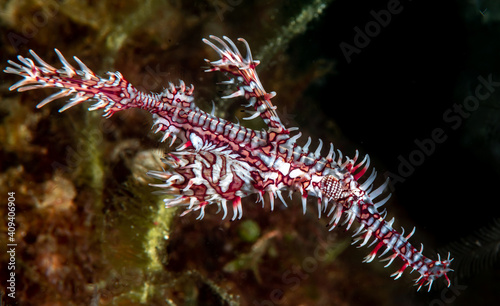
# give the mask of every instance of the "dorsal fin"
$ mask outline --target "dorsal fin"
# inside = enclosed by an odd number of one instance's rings
[[[237,84],[238,90],[223,98],[231,98],[239,96],[244,96],[249,103],[246,106],[254,108],[256,112],[249,118],[253,118],[260,116],[268,126],[270,131],[280,133],[289,134],[290,131],[283,125],[276,111],[276,107],[271,103],[271,99],[277,94],[274,92],[267,93],[260,81],[255,68],[259,63],[259,61],[253,60],[250,48],[246,40],[239,38],[238,40],[245,44],[247,51],[246,58],[243,57],[232,40],[223,35],[224,40],[211,34],[210,38],[219,44],[219,46],[204,38],[202,41],[212,48],[220,55],[221,59],[217,61],[204,60],[212,66],[205,72],[216,71],[227,72],[235,76],[231,83]]]

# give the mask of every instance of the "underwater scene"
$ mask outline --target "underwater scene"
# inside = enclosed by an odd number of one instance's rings
[[[431,305],[500,305],[500,200],[495,191],[500,187],[500,3],[495,1],[329,0],[285,1],[206,0],[200,1],[160,0],[131,1],[1,0],[0,13],[0,305]]]

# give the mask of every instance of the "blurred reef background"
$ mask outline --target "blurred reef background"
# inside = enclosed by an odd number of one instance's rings
[[[434,258],[436,250],[456,256],[452,288],[445,289],[443,279],[435,283],[432,292],[416,292],[409,270],[396,282],[388,276],[399,268],[397,261],[385,270],[382,263],[361,263],[371,249],[350,247],[351,233],[338,228],[329,233],[326,219],[318,220],[314,200],[306,216],[295,196],[286,209],[279,203],[274,212],[255,204],[255,198],[245,198],[243,219],[232,222],[211,211],[199,222],[196,213],[180,217],[180,211],[165,209],[161,196],[155,195],[145,171],[161,169],[160,157],[171,148],[151,131],[152,120],[149,113],[133,110],[106,119],[79,106],[59,114],[61,100],[38,110],[34,107],[52,91],[9,92],[8,88],[20,78],[0,72],[0,260],[2,305],[288,305],[498,305],[500,239],[498,186],[500,182],[500,6],[497,1],[357,1],[339,0],[279,1],[212,0],[200,1],[115,1],[1,0],[0,5],[0,68],[32,48],[46,62],[60,68],[54,48],[59,49],[71,63],[75,55],[101,77],[108,71],[120,71],[127,80],[143,91],[161,91],[169,82],[194,84],[197,106],[209,111],[215,101],[217,115],[232,121],[246,116],[238,101],[221,101],[227,88],[216,84],[225,79],[223,75],[203,72],[204,58],[216,60],[218,55],[200,40],[211,35],[246,38],[260,63],[258,72],[265,89],[278,92],[273,100],[285,125],[300,127],[303,144],[310,135],[315,147],[318,138],[331,142],[346,155],[353,156],[356,149],[370,156],[379,173],[378,184],[391,177],[393,198],[387,205],[388,218],[396,217],[395,228],[417,229],[411,241],[418,249],[420,241],[425,244],[424,255]],[[6,297],[7,192],[16,192],[16,300]],[[258,119],[242,123],[257,130],[264,126]]]

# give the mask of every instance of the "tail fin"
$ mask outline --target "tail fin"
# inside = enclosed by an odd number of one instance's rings
[[[118,111],[130,108],[142,108],[154,113],[164,110],[167,103],[174,106],[191,107],[193,87],[188,87],[181,81],[179,87],[172,84],[161,93],[144,93],[136,89],[128,81],[124,79],[120,72],[108,72],[108,78],[106,79],[98,76],[85,65],[77,56],[73,58],[79,64],[79,69],[72,66],[64,57],[59,50],[54,49],[64,67],[58,69],[46,63],[32,49],[30,52],[36,63],[30,58],[18,56],[19,63],[9,60],[8,62],[11,66],[7,67],[3,72],[18,75],[24,78],[10,87],[10,90],[26,91],[41,88],[52,88],[60,90],[46,98],[36,106],[40,108],[57,99],[72,96],[65,105],[58,112],[62,112],[72,107],[87,101],[98,101],[90,107],[89,111],[104,109],[104,117],[109,117]]]

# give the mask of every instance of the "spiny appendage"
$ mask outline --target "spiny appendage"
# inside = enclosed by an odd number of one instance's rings
[[[40,108],[54,100],[72,95],[76,95],[64,107],[60,109],[60,112],[64,111],[73,106],[93,98],[95,94],[90,88],[96,85],[103,80],[95,75],[85,64],[76,57],[74,58],[81,68],[78,70],[71,66],[59,51],[55,49],[57,55],[63,64],[63,68],[57,69],[43,61],[33,50],[28,50],[39,65],[38,67],[33,60],[19,55],[18,57],[19,63],[9,60],[8,62],[11,66],[4,70],[5,73],[16,74],[25,78],[10,87],[9,90],[13,90],[24,91],[41,88],[62,88],[60,91],[48,97],[38,104],[36,108]],[[87,90],[80,90],[85,86],[91,87]],[[116,78],[116,75],[112,77]]]
[[[444,275],[450,286],[450,281],[446,273],[450,271],[449,265],[452,260],[449,255],[447,260],[441,261],[439,254],[436,262],[422,255],[423,245],[419,252],[407,241],[414,233],[415,229],[404,238],[404,228],[401,234],[392,228],[394,219],[388,222],[385,221],[386,214],[385,210],[381,213],[377,210],[388,201],[391,194],[376,203],[372,202],[384,193],[389,181],[387,180],[380,186],[372,191],[376,174],[375,170],[361,185],[351,179],[359,179],[366,171],[369,165],[369,158],[367,157],[356,166],[357,153],[355,158],[351,160],[347,158],[347,163],[340,165],[338,169],[348,169],[349,173],[344,174],[344,178],[340,179],[333,175],[325,176],[321,183],[321,190],[325,197],[331,200],[333,204],[328,214],[331,218],[331,230],[336,227],[344,214],[346,215],[343,225],[347,224],[348,230],[356,219],[361,225],[353,235],[355,239],[353,243],[362,242],[358,247],[364,246],[373,238],[369,246],[376,245],[369,255],[365,257],[364,262],[371,262],[376,256],[381,247],[386,246],[385,250],[378,256],[379,258],[392,251],[392,255],[381,261],[389,261],[386,267],[390,265],[397,256],[404,261],[403,266],[396,272],[391,275],[397,279],[402,275],[404,270],[409,267],[419,272],[421,276],[415,281],[419,286],[418,291],[424,285],[431,287],[434,280]],[[354,173],[362,164],[366,164],[359,172]]]
[[[250,189],[252,178],[249,172],[253,170],[251,165],[241,160],[227,147],[222,147],[208,144],[195,153],[191,150],[177,151],[169,154],[169,158],[163,161],[171,168],[166,171],[153,171],[147,172],[150,176],[164,181],[164,184],[151,184],[151,186],[163,188],[159,193],[177,196],[172,199],[164,199],[166,207],[188,206],[183,215],[192,211],[200,211],[198,219],[204,218],[205,212],[205,207],[210,204],[218,204],[219,210],[223,210],[223,220],[227,215],[227,201],[232,201],[233,213],[232,221],[243,216],[241,198],[256,191]]]
[[[376,176],[376,171],[373,171],[371,175],[362,184],[358,184],[358,179],[362,177],[368,169],[370,164],[370,159],[368,155],[365,155],[364,159],[358,162],[359,154],[358,150],[352,159],[346,156],[345,161],[341,151],[337,150],[338,154],[338,158],[335,162],[336,154],[333,145],[330,143],[330,150],[325,160],[331,168],[326,169],[319,185],[318,198],[322,202],[317,204],[325,213],[332,202],[332,204],[327,216],[333,216],[330,222],[331,230],[337,226],[343,213],[346,212],[349,216],[346,221],[348,224],[347,230],[351,226],[356,216],[356,212],[349,206],[343,204],[348,197],[359,197],[366,193],[370,193],[373,198],[377,197],[382,194],[388,184],[388,180],[381,186],[372,192],[372,184]],[[390,197],[390,195],[382,201],[381,207]]]
[[[362,247],[368,243],[372,237],[374,238],[369,247],[377,243],[375,247],[365,259],[364,262],[371,262],[376,256],[378,251],[384,246],[387,248],[378,256],[379,258],[391,251],[393,254],[380,261],[389,261],[384,267],[388,267],[397,256],[403,261],[403,266],[391,276],[397,279],[401,277],[406,268],[411,267],[412,271],[410,273],[416,270],[421,275],[415,280],[419,291],[422,286],[428,286],[429,292],[434,281],[439,277],[444,276],[450,286],[450,281],[447,274],[451,270],[449,266],[452,260],[449,253],[447,260],[441,260],[439,253],[437,261],[431,260],[423,255],[423,244],[420,250],[415,249],[407,240],[415,233],[415,228],[405,237],[403,227],[401,234],[393,229],[394,218],[387,222],[376,212],[374,212],[373,205],[362,204],[360,210],[360,216],[357,220],[362,224],[354,236],[358,236],[352,244],[363,241],[358,247]]]
[[[335,150],[332,142],[327,157],[321,157],[321,150],[323,146],[323,141],[319,140],[319,146],[314,150],[309,150],[311,143],[310,136],[303,147],[296,144],[297,139],[301,137],[301,132],[291,137],[287,134],[280,134],[274,137],[278,154],[271,154],[263,151],[256,154],[259,158],[269,169],[269,173],[264,173],[262,184],[261,199],[264,193],[268,193],[272,209],[275,198],[279,198],[284,202],[280,191],[287,190],[291,195],[295,190],[301,193],[303,211],[305,215],[307,206],[307,200],[309,196],[317,197],[318,205],[318,218],[321,218],[322,212],[326,212],[332,201],[351,194],[350,187],[346,180],[340,180],[345,177],[352,180],[361,176],[365,173],[369,165],[369,159],[367,155],[360,163],[356,164],[359,156],[358,150],[353,159],[346,156],[345,160],[341,150]],[[363,169],[357,170],[364,165]],[[336,157],[338,151],[338,160]]]
[[[243,57],[232,40],[225,36],[223,40],[218,37],[212,35],[209,37],[220,45],[219,46],[204,38],[203,42],[210,46],[220,55],[221,59],[217,61],[211,61],[206,59],[204,60],[212,66],[206,72],[217,71],[228,72],[236,77],[223,83],[225,84],[237,84],[238,90],[230,95],[222,97],[225,98],[231,98],[241,96],[245,97],[248,101],[247,107],[252,107],[256,110],[251,116],[243,119],[250,120],[260,116],[268,126],[271,131],[279,133],[289,133],[291,129],[285,128],[276,112],[276,107],[271,103],[271,99],[277,94],[275,92],[267,93],[263,87],[256,72],[255,68],[260,62],[256,60],[253,60],[250,48],[246,40],[239,38],[238,40],[245,44],[247,53],[246,57]]]
[[[19,64],[9,59],[8,63],[12,66],[6,68],[3,72],[18,75],[25,78],[8,88],[12,90],[24,91],[41,88],[52,88],[61,90],[46,98],[36,106],[40,108],[57,99],[73,96],[58,112],[62,112],[72,107],[87,101],[98,101],[88,109],[89,111],[104,109],[103,116],[109,117],[118,111],[130,108],[142,108],[154,113],[164,110],[169,106],[184,107],[192,107],[192,95],[194,86],[188,87],[181,81],[178,87],[170,83],[168,88],[161,93],[144,93],[137,90],[127,81],[123,77],[120,72],[108,72],[108,80],[98,76],[85,65],[77,56],[73,58],[79,64],[79,69],[74,68],[64,57],[59,50],[55,49],[56,54],[63,65],[59,70],[43,61],[33,50],[29,51],[38,65],[31,59],[18,55]]]

